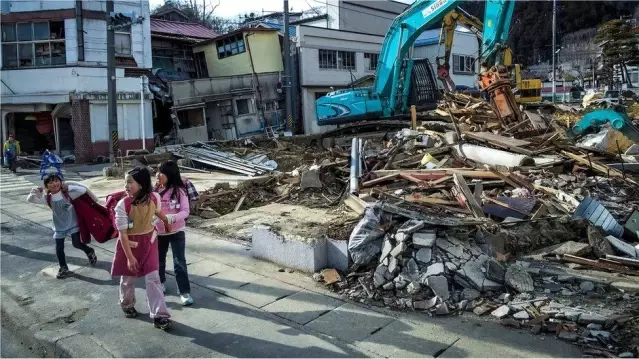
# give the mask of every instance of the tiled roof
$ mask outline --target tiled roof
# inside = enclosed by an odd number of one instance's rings
[[[634,34],[639,34],[639,27],[635,27],[631,29],[631,32]]]
[[[211,39],[220,35],[200,24],[194,23],[187,23],[170,21],[151,18],[151,33],[167,34],[192,38]]]

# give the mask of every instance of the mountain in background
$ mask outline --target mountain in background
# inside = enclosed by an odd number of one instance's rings
[[[551,61],[552,35],[552,1],[536,1],[518,0],[516,3],[509,41],[514,54],[514,62],[526,65],[532,65],[540,62]],[[562,36],[586,28],[596,27],[609,20],[622,17],[632,17],[639,2],[629,1],[557,1],[557,46],[560,45]],[[483,20],[484,10],[484,2],[480,0],[470,0],[460,4],[463,9]]]

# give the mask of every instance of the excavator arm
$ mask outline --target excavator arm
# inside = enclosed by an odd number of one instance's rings
[[[406,60],[416,39],[426,30],[443,19],[445,15],[455,8],[460,0],[418,0],[393,21],[383,43],[372,88],[368,88],[334,91],[316,101],[316,112],[319,125],[341,124],[364,119],[376,119],[380,117],[387,117],[406,112],[413,60]],[[486,5],[482,43],[482,54],[486,54],[488,63],[492,63],[500,51],[504,49],[514,8],[514,1],[504,0],[485,0]]]
[[[441,80],[445,90],[451,92],[455,90],[455,85],[450,76],[450,58],[455,31],[458,24],[469,28],[477,37],[479,45],[478,48],[481,48],[483,26],[482,22],[477,18],[467,13],[462,8],[458,8],[450,12],[445,15],[442,22],[442,31],[444,35],[445,50],[444,57],[436,57],[437,71],[437,77]],[[443,63],[439,62],[443,59]]]

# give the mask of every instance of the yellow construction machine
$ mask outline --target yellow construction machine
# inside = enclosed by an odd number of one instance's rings
[[[464,26],[476,35],[479,43],[479,49],[481,49],[483,28],[482,22],[477,18],[467,13],[461,7],[451,11],[445,15],[442,21],[442,29],[444,37],[445,50],[444,57],[436,57],[437,71],[437,78],[442,81],[443,86],[446,91],[455,91],[455,85],[450,76],[450,58],[455,31],[457,24]],[[522,73],[521,64],[512,64],[512,51],[508,48],[504,50],[503,63],[508,69],[510,73],[509,77],[517,103],[526,103],[541,102],[542,99],[541,94],[542,83],[540,79],[524,79]]]

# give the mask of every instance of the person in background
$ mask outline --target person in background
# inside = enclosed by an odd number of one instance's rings
[[[75,199],[87,192],[86,188],[78,185],[68,185],[64,184],[59,174],[53,173],[44,177],[44,186],[48,194],[44,194],[44,189],[40,187],[32,189],[27,198],[28,202],[32,203],[49,205],[52,211],[53,217],[53,227],[54,233],[53,237],[56,243],[56,253],[60,268],[56,276],[59,279],[65,278],[69,273],[64,250],[64,241],[66,237],[71,237],[73,246],[83,251],[87,256],[91,265],[94,266],[97,262],[97,257],[94,249],[81,242],[80,232],[78,224],[78,219],[71,200]],[[50,196],[48,201],[46,196]]]
[[[171,324],[170,317],[162,290],[162,286],[158,272],[159,268],[159,261],[157,234],[154,229],[155,221],[159,218],[168,226],[168,219],[161,209],[161,203],[160,196],[152,191],[151,176],[149,170],[143,167],[137,167],[126,174],[125,191],[127,196],[120,200],[115,207],[115,224],[119,232],[119,238],[116,244],[116,249],[111,271],[111,276],[121,276],[119,292],[120,296],[120,305],[127,318],[135,318],[138,314],[135,308],[135,280],[140,277],[145,277],[147,297],[150,315],[156,328],[167,330]]]
[[[175,277],[183,306],[193,305],[193,299],[190,295],[190,285],[185,257],[185,221],[190,213],[190,204],[186,186],[181,176],[177,163],[173,161],[165,161],[159,165],[156,177],[157,181],[155,189],[161,196],[162,211],[167,214],[169,226],[159,223],[155,226],[158,232],[159,248],[159,273],[163,291],[166,292],[165,281],[166,256],[170,245],[172,251]]]
[[[6,160],[6,164],[13,173],[16,173],[17,156],[21,153],[20,145],[13,134],[9,134],[8,139],[5,143],[3,147],[3,154]]]

